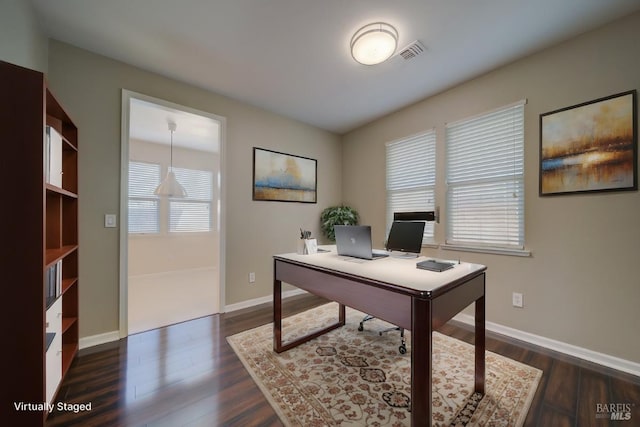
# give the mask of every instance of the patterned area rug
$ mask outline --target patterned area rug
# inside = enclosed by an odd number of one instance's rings
[[[398,332],[389,332],[381,336],[377,333],[391,325],[377,319],[367,322],[362,333],[357,330],[363,313],[347,308],[346,325],[279,355],[273,351],[273,325],[269,324],[226,338],[286,426],[410,426],[410,333],[406,334],[408,352],[402,356],[398,350],[400,339]],[[433,338],[433,426],[522,426],[543,371],[490,352],[486,352],[486,395],[482,397],[473,393],[474,363],[474,349],[471,345],[435,332]],[[285,340],[291,340],[334,322],[337,317],[337,303],[331,303],[282,320]]]

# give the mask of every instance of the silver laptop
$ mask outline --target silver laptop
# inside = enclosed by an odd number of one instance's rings
[[[375,251],[372,249],[371,232],[371,226],[365,226],[335,225],[334,228],[338,255],[354,257],[364,259],[376,259],[388,256],[387,252],[381,251]]]

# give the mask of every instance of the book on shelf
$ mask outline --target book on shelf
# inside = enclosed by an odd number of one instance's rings
[[[62,137],[52,126],[46,126],[46,131],[45,162],[45,181],[52,185],[62,188],[62,145],[63,147]]]
[[[46,270],[45,279],[45,285],[46,307],[48,308],[60,295],[62,291],[62,260],[60,260]]]

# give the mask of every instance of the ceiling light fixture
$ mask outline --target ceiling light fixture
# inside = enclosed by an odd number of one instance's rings
[[[176,122],[168,122],[168,127],[171,134],[170,147],[170,165],[167,174],[165,178],[156,189],[154,193],[155,195],[176,198],[185,198],[187,194],[184,188],[177,180],[173,171],[172,163],[173,153],[173,134],[177,127]]]
[[[397,48],[398,38],[398,33],[396,29],[389,24],[381,22],[376,22],[364,26],[357,31],[352,38],[350,44],[352,57],[359,63],[365,65],[373,65],[381,63],[390,58],[395,52]]]

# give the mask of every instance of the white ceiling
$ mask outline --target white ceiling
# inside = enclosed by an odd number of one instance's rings
[[[198,86],[337,133],[343,133],[400,108],[500,66],[631,13],[640,9],[638,0],[252,0],[32,0],[45,32],[50,37],[148,70]],[[368,67],[356,63],[350,56],[349,41],[354,32],[364,24],[383,20],[396,27],[399,33],[399,48],[419,39],[426,47],[426,53],[408,62],[397,57],[377,66]]]
[[[130,126],[129,133],[129,138],[169,145],[171,141],[171,133],[169,129],[169,122],[176,124],[176,128],[173,134],[173,145],[194,150],[210,152],[218,152],[220,139],[220,125],[218,121],[204,116],[180,110],[139,99],[131,98],[129,113],[129,122]]]

